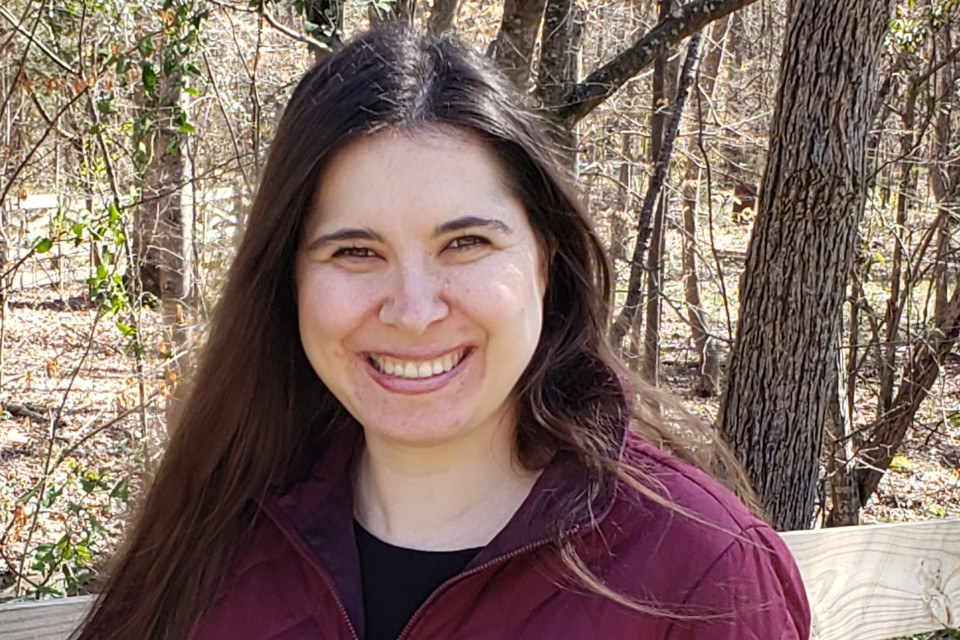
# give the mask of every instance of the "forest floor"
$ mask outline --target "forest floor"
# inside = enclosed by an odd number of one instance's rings
[[[98,565],[115,546],[124,528],[124,518],[143,478],[155,464],[162,440],[165,385],[163,344],[158,312],[144,311],[140,320],[144,356],[138,365],[129,334],[130,318],[99,314],[79,285],[64,289],[41,287],[11,294],[3,320],[2,377],[0,427],[0,602],[18,595],[55,595],[84,593]],[[900,454],[863,513],[864,522],[919,521],[960,515],[960,358],[949,360],[931,398],[924,404]],[[692,391],[696,360],[684,327],[667,308],[663,355],[665,382],[706,419],[714,418],[718,400],[698,398]],[[869,398],[863,398],[864,422],[869,415]]]

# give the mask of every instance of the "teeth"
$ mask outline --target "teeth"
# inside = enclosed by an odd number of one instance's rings
[[[388,375],[411,379],[427,378],[447,372],[457,366],[465,354],[465,350],[457,353],[452,353],[436,359],[427,361],[402,361],[374,354],[370,354],[370,361],[382,372]]]

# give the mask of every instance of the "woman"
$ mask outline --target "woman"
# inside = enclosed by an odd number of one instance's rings
[[[631,382],[645,401],[627,402],[624,370],[605,344],[611,286],[603,250],[550,154],[534,119],[486,60],[445,40],[390,29],[363,36],[310,71],[299,84],[282,118],[236,260],[232,266],[191,396],[130,538],[79,638],[195,639],[486,638],[801,639],[809,633],[809,614],[797,569],[777,535],[703,472],[673,426],[642,411],[655,392]]]

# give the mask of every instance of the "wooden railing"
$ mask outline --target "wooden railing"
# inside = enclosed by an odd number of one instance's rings
[[[916,523],[875,525],[784,533],[783,537],[796,558],[802,573],[813,611],[813,640],[879,640],[922,633],[960,626],[960,519]]]
[[[960,626],[960,519],[918,523],[877,525],[784,533],[783,537],[794,554],[802,572],[813,611],[813,640],[883,640]],[[91,597],[0,605],[0,640],[64,640],[90,605]]]

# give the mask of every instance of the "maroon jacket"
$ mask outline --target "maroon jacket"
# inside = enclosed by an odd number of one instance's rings
[[[568,484],[569,474],[559,466],[548,468],[511,521],[460,574],[439,587],[406,625],[402,640],[808,640],[811,618],[800,575],[788,551],[775,532],[750,514],[740,502],[712,479],[631,435],[624,451],[631,461],[653,477],[671,501],[710,524],[705,525],[620,487],[577,533],[581,554],[610,588],[669,612],[700,616],[692,621],[639,613],[589,591],[569,575],[550,541],[549,506],[554,496]],[[327,448],[311,476],[277,498],[266,502],[247,542],[241,546],[212,606],[201,616],[190,640],[356,640],[364,637],[359,565],[354,537],[349,466],[353,445],[345,438]]]

